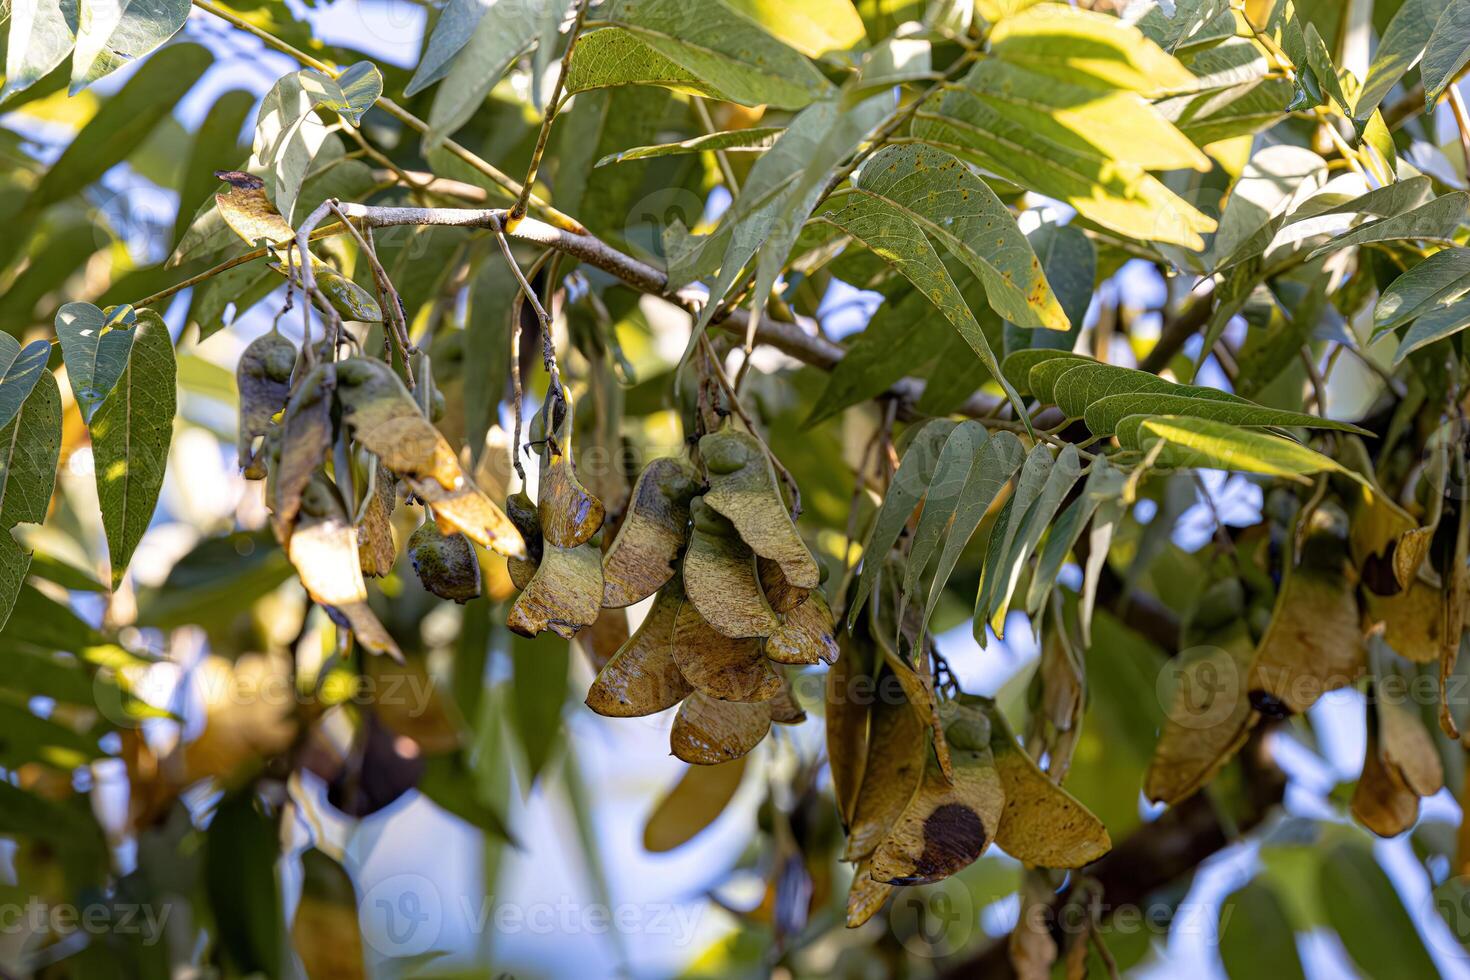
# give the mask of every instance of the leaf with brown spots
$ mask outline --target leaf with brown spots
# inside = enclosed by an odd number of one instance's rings
[[[305,492],[314,474],[326,459],[332,440],[331,394],[335,381],[335,365],[323,363],[312,369],[301,381],[286,407],[278,439],[279,457],[274,466],[273,513],[278,536],[283,542],[289,539]]]
[[[846,928],[857,928],[866,923],[884,905],[895,889],[894,885],[874,880],[871,876],[871,863],[867,860],[860,862],[855,870],[846,903]]]
[[[287,554],[312,600],[336,612],[366,650],[401,658],[399,648],[367,605],[367,593],[357,551],[357,532],[348,521],[336,490],[322,473],[313,474],[301,499],[300,519],[288,542]]]
[[[851,827],[868,751],[869,709],[875,682],[874,650],[864,637],[856,636],[844,630],[839,634],[839,655],[828,671],[825,687],[826,746],[835,799],[844,827]]]
[[[655,854],[673,850],[692,839],[717,820],[740,787],[747,763],[743,757],[730,762],[709,766],[696,766],[686,770],[679,781],[657,805],[644,827],[643,840],[644,849]]]
[[[598,616],[602,591],[601,554],[595,543],[589,541],[575,548],[560,548],[545,542],[540,561],[533,576],[512,606],[507,624],[511,630],[523,636],[533,637],[548,629],[565,639],[570,639],[580,630],[592,624]]]
[[[1367,668],[1356,595],[1347,578],[1347,544],[1330,524],[1331,518],[1324,507],[1311,516],[1315,527],[1306,535],[1299,561],[1286,569],[1269,626],[1258,647],[1250,669],[1249,684],[1251,703],[1265,714],[1293,714],[1307,710],[1325,692],[1352,684]]]
[[[290,381],[297,355],[296,345],[272,330],[251,342],[242,353],[236,371],[240,415],[237,445],[238,462],[248,479],[259,479],[267,475],[256,444],[256,439],[263,439],[275,415],[285,408],[290,393]]]
[[[358,442],[377,455],[383,464],[406,481],[416,496],[433,508],[436,518],[482,545],[508,557],[525,558],[525,540],[503,512],[477,489],[460,466],[453,449],[423,413],[388,364],[361,356],[341,361],[337,368],[338,392],[344,418]]]
[[[1003,813],[1005,799],[1001,780],[988,747],[977,749],[953,749],[954,781],[947,779],[933,755],[927,757],[921,785],[873,856],[872,876],[877,880],[902,885],[926,884],[945,879],[973,863],[988,848]]]
[[[698,765],[717,765],[743,757],[763,740],[771,725],[770,709],[767,704],[716,700],[696,690],[681,704],[671,731],[670,742],[673,754],[683,761]]]
[[[1005,852],[1026,864],[1052,868],[1080,868],[1111,850],[1111,839],[1101,821],[1082,804],[1042,772],[1011,731],[1002,713],[992,703],[988,712],[990,749],[1004,790],[1004,808],[994,839]],[[973,747],[971,727],[956,719],[948,728],[952,749],[957,753]],[[960,705],[957,714],[967,710]]]
[[[1182,653],[1177,668],[1177,685],[1167,709],[1166,720],[1145,778],[1144,793],[1151,801],[1175,804],[1194,794],[1210,781],[1244,744],[1260,716],[1252,708],[1243,686],[1252,656],[1247,633],[1227,648],[1201,646]]]
[[[871,706],[866,758],[862,769],[861,784],[852,807],[844,861],[866,859],[877,849],[919,789],[929,753],[925,722],[912,709],[890,678],[890,682],[877,688],[878,696]]]
[[[693,688],[680,672],[673,655],[674,623],[680,608],[685,602],[680,580],[676,577],[661,589],[639,627],[599,672],[586,697],[586,705],[599,714],[610,717],[631,717],[649,715],[673,706],[691,693]]]
[[[703,618],[694,603],[686,598],[676,613],[673,636],[673,657],[680,671],[694,688],[712,697],[730,701],[761,702],[774,697],[783,683],[761,652],[759,640],[751,638],[731,638],[717,630]]]
[[[830,608],[825,597],[819,589],[813,589],[805,601],[784,614],[781,626],[764,641],[764,652],[769,659],[784,664],[809,665],[821,662],[832,663],[838,657],[838,647],[834,638],[835,626]]]
[[[679,553],[687,539],[691,500],[698,488],[694,475],[681,460],[666,457],[653,460],[638,477],[627,513],[604,557],[604,607],[620,608],[634,604],[657,591],[673,576]]]
[[[700,438],[700,454],[707,470],[710,486],[703,498],[708,506],[728,519],[755,553],[776,562],[791,585],[801,588],[815,588],[819,584],[820,570],[793,523],[782,496],[772,462],[759,441],[750,434],[727,428]]]
[[[756,572],[755,556],[727,519],[703,503],[703,498],[695,497],[691,504],[693,528],[682,566],[684,590],[704,620],[721,633],[734,638],[763,637],[771,635],[781,625],[760,588]]]
[[[481,595],[481,571],[473,546],[465,536],[457,533],[445,534],[432,519],[419,526],[409,538],[407,551],[415,571],[424,587],[434,595],[462,604]]]

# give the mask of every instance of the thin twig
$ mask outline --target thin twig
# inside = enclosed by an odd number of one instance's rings
[[[1465,102],[1457,84],[1452,83],[1447,90],[1448,98],[1456,124],[1465,162],[1465,175],[1467,182],[1470,182],[1470,116],[1467,111]]]
[[[572,57],[585,17],[588,0],[577,0],[574,17],[567,45],[563,54],[558,74],[536,142],[526,176],[522,183],[520,193],[508,216],[507,224],[512,227],[526,215],[532,190],[553,123],[561,108],[562,96]]]

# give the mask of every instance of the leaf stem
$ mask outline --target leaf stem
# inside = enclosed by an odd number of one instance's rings
[[[522,183],[518,197],[509,214],[506,223],[512,229],[526,215],[531,193],[550,133],[552,125],[562,106],[562,95],[574,50],[580,34],[588,5],[588,0],[577,0],[576,7],[567,45],[561,61],[557,77],[537,139],[525,179]]]

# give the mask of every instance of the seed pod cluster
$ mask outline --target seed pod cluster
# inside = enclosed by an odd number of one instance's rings
[[[729,428],[703,436],[698,449],[708,478],[703,483],[689,464],[675,458],[654,459],[637,478],[622,525],[601,558],[600,606],[617,610],[652,596],[654,602],[640,625],[599,671],[585,701],[592,710],[609,717],[645,716],[679,705],[671,734],[672,754],[695,765],[716,765],[741,758],[764,739],[772,723],[795,724],[805,719],[783,671],[783,665],[808,665],[837,658],[832,614],[820,589],[820,569],[792,521],[765,450],[754,436]],[[564,619],[575,606],[566,595],[559,611]],[[550,546],[543,531],[543,567]],[[512,516],[525,509],[511,505]]]

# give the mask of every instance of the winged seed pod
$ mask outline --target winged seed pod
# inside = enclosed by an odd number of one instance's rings
[[[367,594],[357,550],[357,531],[349,522],[336,490],[321,472],[314,475],[302,498],[300,519],[287,544],[287,553],[311,599],[337,614],[333,617],[348,626],[364,648],[374,653],[386,653],[399,660],[402,656],[397,645],[367,605]]]
[[[863,776],[869,741],[868,737],[871,694],[875,672],[875,652],[864,635],[841,630],[838,637],[839,657],[828,670],[824,694],[825,702],[826,744],[835,800],[844,828],[852,827],[855,807]]]
[[[273,445],[276,456],[271,467],[272,481],[268,498],[275,501],[272,510],[277,536],[283,543],[289,538],[302,502],[302,495],[316,472],[324,462],[332,442],[332,392],[336,382],[335,364],[321,363],[304,376],[287,404],[282,422]]]
[[[509,576],[516,589],[524,590],[532,579],[543,552],[544,544],[540,530],[539,518],[536,505],[523,490],[508,497],[505,510],[509,519],[522,536],[528,554],[523,558],[509,558],[507,562]]]
[[[1224,647],[1202,646],[1181,652],[1177,686],[1167,708],[1165,723],[1145,777],[1144,792],[1151,801],[1175,804],[1194,794],[1211,780],[1245,743],[1260,716],[1241,689],[1252,655],[1247,634]]]
[[[846,927],[855,929],[866,923],[885,903],[897,886],[875,880],[871,874],[871,860],[865,859],[856,866],[846,902]]]
[[[853,806],[844,861],[867,860],[887,836],[919,788],[930,751],[926,724],[904,699],[880,696],[873,703],[861,783]]]
[[[728,520],[706,505],[700,496],[690,501],[693,527],[682,565],[682,572],[686,594],[705,621],[725,636],[736,638],[766,637],[775,632],[780,623],[761,590],[756,571],[755,556]]]
[[[538,510],[543,537],[552,546],[566,548],[576,547],[586,542],[601,528],[605,518],[604,505],[584,487],[577,476],[571,450],[571,437],[569,431],[557,442],[548,440],[542,459],[538,489]],[[571,413],[569,408],[567,415],[569,430]]]
[[[431,518],[420,525],[409,538],[407,551],[415,571],[424,587],[434,595],[462,604],[481,595],[481,575],[479,563],[472,545],[464,535],[456,533],[446,535]]]
[[[679,553],[687,540],[691,500],[698,490],[697,478],[683,461],[669,456],[651,461],[638,477],[626,515],[603,559],[604,592],[602,602],[603,607],[618,608],[632,605],[655,593],[673,577]]]
[[[757,570],[761,588],[773,610],[779,615],[785,615],[805,602],[812,589],[794,586],[787,580],[778,563],[770,559],[757,556]]]
[[[296,346],[276,332],[270,331],[252,341],[242,353],[236,372],[240,411],[238,447],[238,461],[247,479],[261,479],[267,474],[256,440],[263,439],[275,415],[285,408],[290,393],[290,381],[297,354]]]
[[[651,607],[636,631],[599,672],[588,693],[586,703],[593,711],[608,717],[629,717],[649,715],[669,708],[691,694],[693,689],[678,668],[673,651],[675,621],[679,610],[685,603],[681,580],[676,576],[658,592]]]
[[[447,441],[423,414],[404,385],[385,362],[363,357],[352,357],[337,364],[338,395],[344,419],[357,441],[377,456],[387,468],[405,480],[415,495],[432,508],[437,519],[484,546],[510,558],[526,557],[525,543],[520,533],[501,510],[473,485]]]
[[[821,662],[831,663],[837,659],[838,649],[834,636],[836,629],[830,607],[820,589],[812,589],[805,600],[784,614],[780,627],[765,640],[763,647],[766,657],[783,664],[809,665]]]
[[[782,682],[762,653],[758,639],[729,637],[715,628],[703,618],[695,604],[687,598],[676,613],[673,637],[673,657],[684,677],[699,691],[721,700],[752,702],[766,701],[775,696]]]
[[[371,493],[363,503],[361,520],[359,524],[359,549],[362,569],[365,576],[384,577],[391,571],[397,555],[391,520],[396,504],[396,481],[392,473],[369,455],[369,465],[373,468]]]
[[[548,629],[565,639],[571,639],[576,632],[592,624],[598,617],[602,587],[600,550],[594,542],[589,541],[574,548],[562,548],[546,543],[534,574],[512,606],[507,625],[517,633],[531,638]]]
[[[819,568],[792,521],[781,493],[772,462],[758,440],[752,435],[728,427],[701,437],[699,446],[710,484],[704,498],[709,507],[728,518],[743,539],[756,554],[777,562],[787,580],[795,587],[814,588],[819,584]]]
[[[742,757],[763,740],[772,723],[771,711],[767,704],[719,700],[695,690],[680,706],[671,731],[670,740],[672,753],[681,760],[695,765],[717,765]]]

